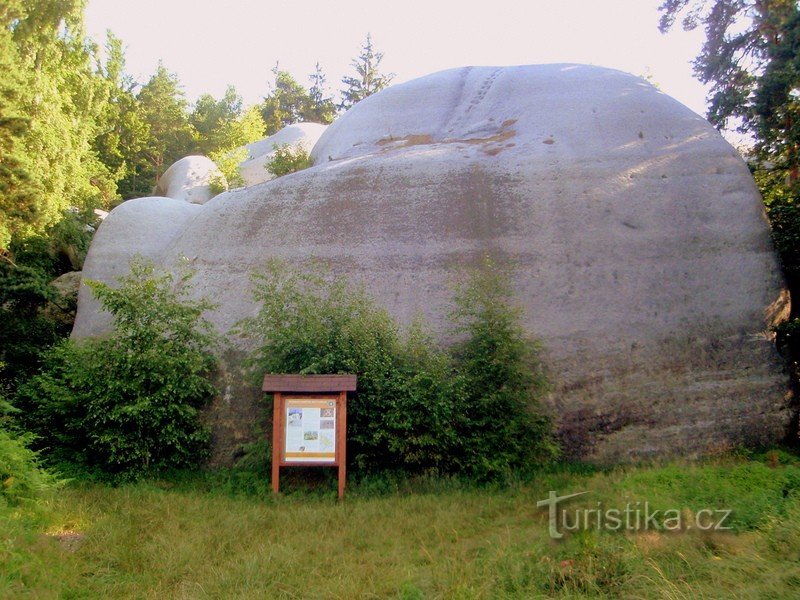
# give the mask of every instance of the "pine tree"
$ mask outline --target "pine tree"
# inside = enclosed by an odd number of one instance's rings
[[[150,138],[145,153],[148,165],[141,177],[152,188],[166,169],[175,161],[188,155],[193,151],[195,142],[195,132],[189,121],[188,105],[177,76],[167,70],[160,62],[156,72],[142,88],[137,97],[141,108],[143,117],[150,130]]]
[[[348,109],[361,100],[386,88],[391,82],[395,75],[393,73],[383,74],[379,71],[380,64],[383,58],[383,53],[375,51],[369,32],[358,57],[352,61],[351,65],[355,71],[355,76],[346,76],[341,80],[346,87],[342,92],[342,99],[341,108]]]
[[[309,103],[308,91],[287,72],[278,69],[277,64],[273,71],[275,75],[275,85],[273,90],[264,100],[261,106],[261,113],[266,126],[266,135],[271,135],[288,125],[302,121],[303,110]]]
[[[320,66],[318,61],[315,66],[315,72],[310,75],[311,86],[308,91],[308,102],[303,111],[302,120],[306,122],[311,122],[328,124],[335,120],[337,109],[332,97],[328,93],[326,85],[326,77]]]
[[[125,199],[149,193],[149,181],[140,190],[137,184],[137,174],[146,168],[147,163],[144,156],[150,137],[150,130],[144,119],[134,91],[136,85],[132,78],[125,73],[125,58],[121,40],[109,31],[107,35],[106,48],[106,61],[101,70],[102,78],[107,90],[108,100],[104,110],[98,118],[98,133],[93,145],[98,157],[117,185],[117,196]]]

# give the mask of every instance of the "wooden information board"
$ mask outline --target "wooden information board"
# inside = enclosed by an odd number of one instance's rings
[[[279,492],[280,468],[294,466],[319,466],[338,467],[338,497],[343,499],[346,480],[346,438],[347,392],[356,391],[356,375],[266,375],[261,389],[265,392],[272,393],[274,397],[273,415],[272,460],[272,486],[275,493]]]

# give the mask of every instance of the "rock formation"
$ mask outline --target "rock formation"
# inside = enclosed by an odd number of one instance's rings
[[[153,192],[154,196],[163,196],[195,204],[205,204],[215,195],[211,188],[211,184],[216,177],[224,181],[224,177],[214,162],[203,156],[188,156],[177,161],[168,168],[160,178]]]
[[[41,314],[46,318],[57,322],[67,328],[73,326],[75,318],[78,294],[81,283],[82,271],[70,271],[59,276],[50,282],[50,284],[56,293],[56,297],[48,301],[40,310]]]
[[[273,175],[266,170],[265,165],[274,156],[275,146],[280,147],[284,145],[299,146],[310,152],[319,138],[328,126],[316,123],[299,123],[285,127],[273,135],[246,146],[248,153],[248,158],[239,165],[241,175],[248,187],[272,179]]]
[[[144,253],[167,267],[188,256],[197,272],[195,292],[221,304],[209,317],[222,333],[255,310],[248,292],[249,274],[271,256],[300,265],[315,257],[362,284],[403,323],[422,312],[439,332],[451,298],[449,286],[460,267],[477,264],[487,254],[513,265],[515,290],[528,332],[542,340],[553,385],[550,403],[569,456],[604,462],[681,452],[692,453],[738,444],[781,440],[792,418],[786,378],[768,335],[769,325],[785,316],[788,305],[758,194],[743,159],[704,119],[639,78],[610,69],[565,64],[501,68],[479,67],[445,71],[390,88],[357,104],[327,129],[313,148],[314,167],[267,183],[222,194],[200,206],[174,199],[146,198],[126,202],[112,212],[99,229],[85,263],[84,276],[110,282],[125,269],[132,253]],[[228,460],[236,444],[250,437],[253,421],[264,413],[257,405],[258,391],[247,386],[236,369],[240,354],[226,356],[226,392],[212,407],[218,461]],[[108,324],[85,288],[81,290],[74,336],[100,334]]]

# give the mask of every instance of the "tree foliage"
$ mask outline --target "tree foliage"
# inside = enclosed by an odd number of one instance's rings
[[[333,98],[328,91],[326,84],[326,77],[318,61],[315,66],[315,71],[309,77],[311,85],[308,91],[308,96],[307,105],[304,109],[303,114],[303,120],[306,122],[312,122],[324,124],[329,124],[335,119],[337,112],[337,108]]]
[[[179,82],[177,75],[168,71],[160,62],[157,71],[141,89],[137,98],[140,105],[143,118],[150,131],[150,136],[145,151],[147,167],[141,178],[151,186],[155,184],[163,173],[173,162],[190,154],[194,148],[195,134],[189,119],[188,104]]]
[[[661,31],[669,30],[679,18],[685,29],[705,28],[706,38],[704,45],[694,64],[696,77],[710,86],[708,119],[718,127],[723,129],[735,123],[740,131],[751,135],[754,145],[749,157],[756,181],[762,192],[774,239],[793,298],[800,294],[800,143],[800,11],[795,0],[666,0],[661,6]],[[800,354],[800,336],[794,336],[788,343],[796,370]],[[799,313],[794,302],[794,318]],[[796,320],[789,328],[798,329]]]
[[[260,307],[258,314],[240,324],[240,330],[253,337],[257,347],[250,360],[256,377],[268,373],[357,373],[359,391],[353,399],[348,421],[348,457],[360,471],[399,470],[410,472],[456,473],[480,479],[494,479],[533,465],[535,461],[552,456],[548,422],[537,409],[539,370],[517,324],[518,312],[509,306],[507,282],[498,277],[485,284],[482,275],[475,275],[456,298],[455,326],[467,338],[454,355],[438,347],[419,322],[404,336],[386,310],[376,305],[364,290],[318,273],[294,271],[275,261],[254,278],[254,296]]]
[[[107,96],[94,71],[96,60],[94,47],[84,37],[82,23],[82,2],[73,0],[65,2],[7,2],[0,13],[0,64],[3,74],[0,80],[0,219],[0,251],[7,251],[12,238],[40,233],[59,220],[64,210],[69,207],[96,206],[108,201],[114,194],[113,180],[91,146],[97,131],[97,121],[107,102]]]
[[[197,151],[209,157],[217,164],[223,177],[219,177],[212,182],[212,189],[218,193],[227,189],[241,186],[245,183],[239,171],[239,164],[247,158],[248,154],[243,147],[262,138],[266,129],[259,109],[255,106],[245,108],[242,99],[233,86],[229,86],[221,100],[216,100],[209,94],[202,95],[196,103],[190,119],[197,135]]]
[[[273,71],[275,75],[275,83],[271,92],[264,100],[261,106],[262,117],[266,126],[266,135],[272,135],[284,127],[299,122],[303,120],[304,111],[310,102],[308,91],[288,72],[280,70],[276,67]]]
[[[708,119],[722,129],[735,120],[740,130],[754,135],[757,150],[769,156],[771,161],[779,158],[789,166],[797,166],[796,152],[786,152],[796,145],[794,139],[797,84],[800,74],[797,61],[799,14],[797,4],[792,0],[666,0],[661,6],[662,15],[660,27],[663,32],[669,30],[680,17],[684,29],[691,30],[702,26],[706,33],[705,43],[694,63],[695,76],[710,87]]]
[[[265,169],[274,176],[278,177],[305,169],[311,166],[311,160],[309,155],[305,148],[299,144],[296,145],[284,144],[280,146],[274,145],[272,157],[265,164]]]
[[[108,97],[108,101],[98,119],[98,130],[93,146],[100,160],[117,186],[116,195],[125,199],[148,194],[152,188],[153,182],[147,179],[145,174],[149,168],[145,153],[151,143],[151,130],[141,109],[136,93],[137,84],[125,71],[125,59],[122,41],[109,31],[106,42],[106,62],[102,67],[99,75]]]
[[[279,70],[277,66],[272,70],[275,75],[275,84],[261,106],[261,113],[266,126],[266,135],[272,135],[284,127],[299,122],[311,122],[327,124],[332,122],[336,116],[337,108],[335,103],[326,86],[326,77],[318,61],[315,66],[315,71],[308,77],[312,85],[308,90],[301,84],[287,71]]]
[[[394,77],[394,73],[384,74],[379,70],[384,54],[375,50],[370,33],[368,33],[361,49],[359,56],[350,63],[356,74],[343,77],[342,82],[346,87],[341,91],[342,96],[341,107],[346,110],[367,97],[380,91],[388,86]]]
[[[233,86],[229,86],[221,99],[216,101],[210,94],[205,94],[199,98],[189,119],[197,134],[197,151],[207,156],[229,151],[261,139],[264,135],[265,126],[257,107],[245,108],[241,97]]]
[[[80,462],[120,479],[130,479],[168,468],[196,466],[207,454],[210,438],[208,430],[200,423],[198,410],[217,393],[207,376],[215,368],[217,339],[210,324],[201,315],[213,306],[203,300],[189,300],[191,274],[187,273],[177,280],[169,273],[157,272],[151,262],[133,261],[130,275],[121,278],[116,289],[94,281],[89,284],[103,307],[114,317],[114,333],[108,337],[77,342],[66,339],[49,353],[42,371],[19,389],[15,402],[23,425],[38,436],[38,443],[60,453],[60,457]]]

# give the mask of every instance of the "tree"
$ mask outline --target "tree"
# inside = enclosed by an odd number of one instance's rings
[[[790,95],[798,76],[793,47],[797,37],[798,9],[794,0],[665,0],[660,8],[662,13],[660,28],[663,33],[672,28],[679,16],[684,30],[693,30],[702,25],[706,32],[706,40],[699,55],[694,62],[694,73],[701,82],[710,86],[708,118],[716,127],[725,128],[731,121],[739,120],[739,130],[755,134],[759,149],[775,150],[764,143],[780,130],[785,131],[793,125],[792,119],[775,119],[775,110],[779,113],[790,107]]]
[[[109,99],[98,119],[98,133],[92,144],[100,160],[117,186],[117,196],[125,199],[147,194],[152,186],[149,181],[142,181],[138,175],[148,167],[144,153],[150,141],[150,129],[144,118],[134,91],[136,84],[132,78],[125,73],[125,59],[122,41],[108,30],[106,44],[106,61],[100,72]]]
[[[380,64],[383,58],[383,53],[375,51],[369,32],[361,49],[359,56],[352,61],[351,65],[355,71],[355,76],[346,76],[341,80],[346,87],[342,92],[341,108],[348,109],[361,100],[386,88],[391,82],[395,75],[393,73],[383,74],[379,71]]]
[[[187,109],[188,105],[176,74],[169,72],[160,62],[156,72],[141,89],[137,98],[140,104],[143,117],[150,130],[150,136],[145,152],[147,166],[142,174],[144,180],[150,188],[154,186],[167,167],[177,160],[191,153],[194,147],[195,133],[190,123]]]
[[[755,142],[749,157],[750,165],[765,202],[774,240],[792,296],[796,299],[800,293],[800,120],[800,11],[795,0],[665,0],[662,5],[661,32],[668,31],[680,17],[684,29],[691,30],[703,26],[707,38],[694,64],[695,76],[710,87],[708,119],[721,130],[737,122],[738,130],[749,134]],[[793,305],[794,320],[778,332],[792,355],[796,376],[800,371],[797,359],[800,353],[800,323],[796,301]]]
[[[61,219],[66,208],[103,205],[114,195],[114,182],[92,148],[92,142],[96,135],[98,117],[107,102],[107,96],[93,67],[96,62],[96,48],[84,38],[82,16],[83,3],[78,0],[59,2],[22,2],[14,0],[0,7],[0,63],[3,75],[0,85],[0,211],[3,217],[0,227],[0,250],[7,253],[11,238],[40,234]]]
[[[87,282],[100,303],[113,317],[114,331],[110,336],[79,341],[66,340],[51,350],[40,373],[21,387],[15,399],[22,425],[39,436],[36,443],[61,452],[67,458],[93,466],[117,479],[132,479],[168,468],[194,467],[207,456],[211,434],[200,418],[199,411],[217,392],[208,377],[215,367],[219,339],[203,314],[215,306],[204,300],[190,300],[190,271],[175,278],[171,273],[157,270],[152,263],[136,258],[131,264],[131,273],[119,279],[116,288],[99,282]]]
[[[303,112],[309,103],[308,91],[287,72],[279,70],[277,66],[272,70],[275,75],[275,85],[273,90],[264,100],[261,106],[261,112],[266,128],[266,135],[271,135],[288,125],[302,121]]]
[[[211,94],[204,94],[198,99],[190,116],[190,122],[196,131],[198,139],[197,148],[200,153],[207,155],[226,145],[226,126],[240,116],[242,109],[242,98],[238,94],[233,86],[228,86],[222,98],[218,102]]]
[[[305,122],[311,122],[328,124],[335,120],[337,109],[332,97],[328,93],[326,85],[326,77],[320,66],[318,61],[315,66],[315,72],[310,75],[309,78],[312,84],[308,91],[308,101],[302,113],[302,120]]]
[[[237,187],[244,184],[238,165],[247,158],[247,151],[241,147],[260,139],[264,136],[265,127],[259,107],[245,108],[242,99],[233,86],[229,86],[221,99],[216,101],[210,94],[205,94],[199,98],[192,113],[190,120],[196,131],[197,137],[197,151],[211,158],[217,165],[224,176],[215,179],[211,186],[215,192],[220,192],[230,187]]]
[[[215,153],[226,152],[258,140],[264,136],[264,124],[259,111],[254,107],[246,109],[241,97],[233,86],[229,86],[221,100],[216,100],[209,94],[205,94],[199,98],[189,120],[197,132],[197,151],[208,156]]]
[[[10,33],[6,26],[0,29],[0,72],[4,73],[0,81],[0,251],[7,251],[13,236],[21,233],[31,226],[36,225],[40,218],[40,208],[37,204],[40,189],[31,172],[31,165],[24,148],[24,137],[30,126],[30,119],[25,117],[21,107],[26,78]]]

